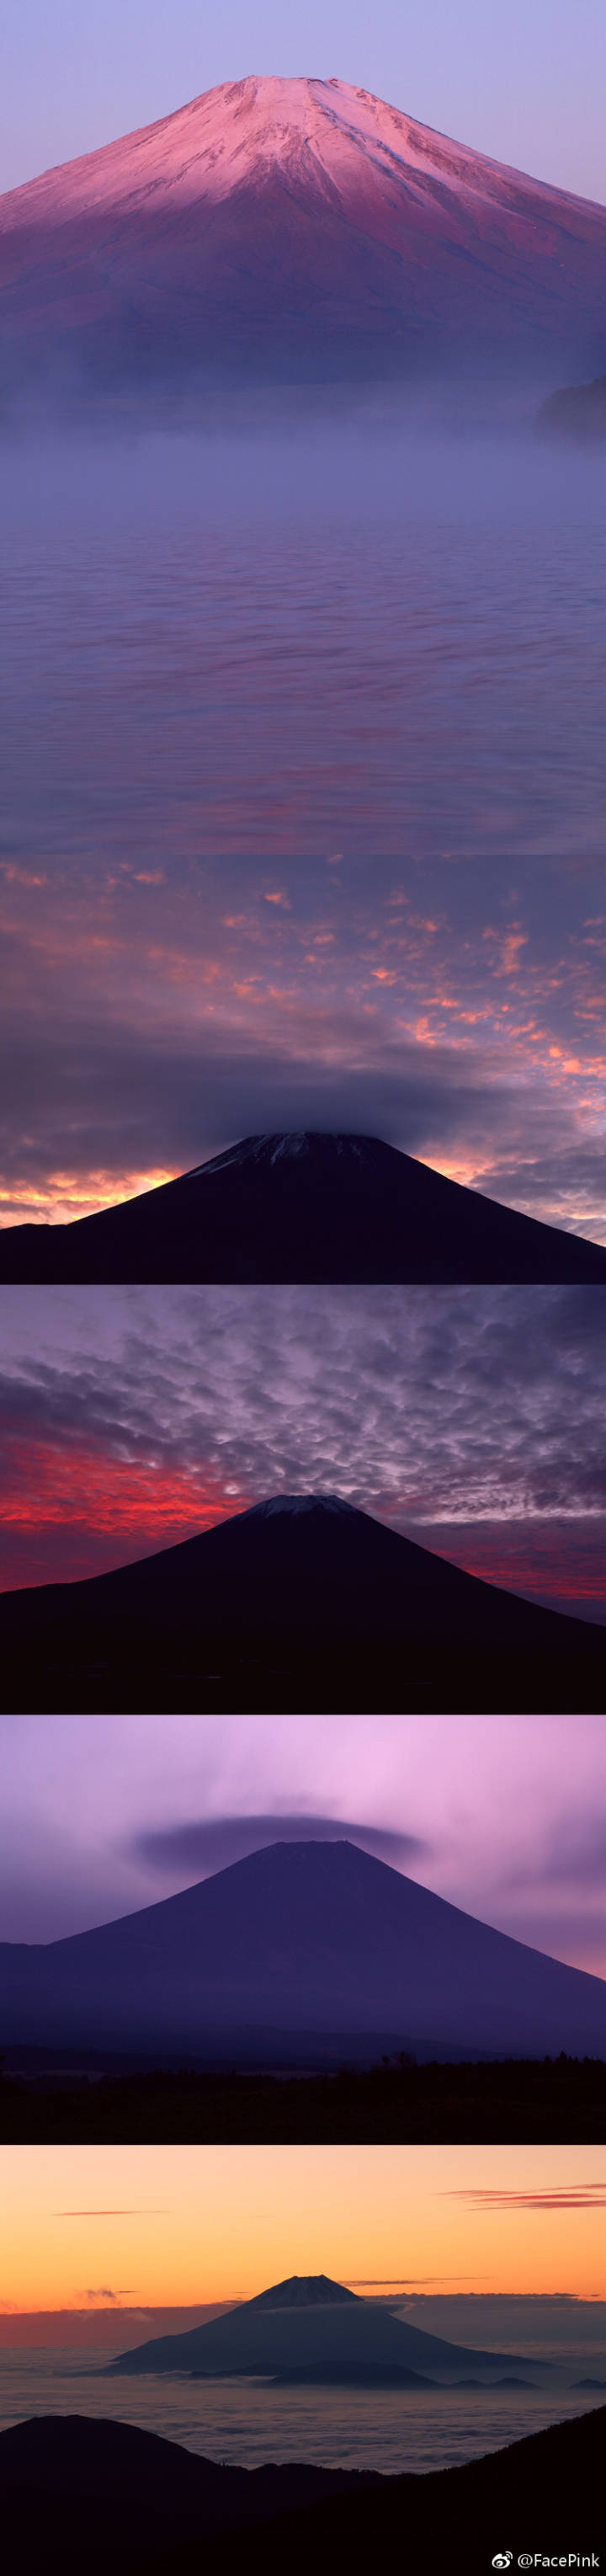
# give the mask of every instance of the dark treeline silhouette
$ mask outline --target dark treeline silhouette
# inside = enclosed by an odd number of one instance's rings
[[[376,2143],[606,2143],[606,2060],[562,2055],[554,2059],[418,2064],[405,2056],[365,2069],[345,2067],[337,2073],[279,2078],[266,2073],[201,2072],[183,2067],[95,2076],[94,2082],[68,2068],[25,2080],[7,2071],[0,2078],[0,2139],[15,2142]]]

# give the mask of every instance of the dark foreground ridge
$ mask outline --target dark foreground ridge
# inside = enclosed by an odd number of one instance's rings
[[[302,1841],[263,1848],[185,1891],[115,1922],[45,1945],[0,1944],[0,2031],[4,2046],[146,2050],[152,2066],[163,2049],[174,2059],[182,2050],[228,2070],[233,2065],[307,2065],[372,2060],[391,2034],[391,2046],[422,2057],[554,2053],[606,2057],[606,1982],[566,1965],[478,1921],[351,1843]]]
[[[454,1182],[381,1140],[363,1135],[304,1131],[252,1136],[179,1179],[67,1226],[21,1225],[0,1231],[0,1279],[18,1281],[310,1283],[560,1283],[606,1280],[606,1248],[537,1221]]]
[[[311,2143],[493,2143],[606,2144],[606,2057],[525,2059],[417,2062],[405,2051],[366,2066],[354,2064],[346,2041],[336,2071],[283,2075],[261,2069],[249,2072],[167,2065],[121,2071],[92,2049],[79,2060],[76,2052],[7,2050],[5,2076],[0,2075],[0,2141],[24,2143]]]
[[[493,1711],[603,1709],[606,1686],[606,1630],[552,1611],[472,1576],[331,1494],[275,1496],[191,1539],[100,1576],[0,1595],[0,1645],[5,1703],[20,1711],[162,1711],[175,1706],[200,1713],[302,1710]]]
[[[24,2576],[38,2576],[42,2567],[72,2576],[104,2576],[166,2576],[223,2576],[247,2568],[334,2576],[334,2570],[396,2565],[407,2576],[487,2576],[497,2548],[512,2548],[513,2558],[535,2544],[556,2561],[576,2550],[578,2564],[599,2565],[606,2538],[603,2470],[606,2408],[598,2407],[460,2467],[400,2477],[295,2464],[248,2470],[224,2467],[131,2424],[78,2416],[32,2418],[0,2434],[0,2511],[6,2564]]]

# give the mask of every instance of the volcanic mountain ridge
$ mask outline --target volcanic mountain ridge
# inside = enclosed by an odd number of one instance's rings
[[[203,93],[171,115],[33,180],[0,200],[0,291],[5,391],[32,395],[38,385],[65,398],[86,386],[97,398],[129,388],[139,396],[165,385],[378,383],[434,374],[524,375],[546,390],[565,373],[592,374],[603,361],[606,211],[448,139],[364,89],[333,79],[249,76]]]
[[[0,1637],[6,1698],[18,1709],[160,1709],[176,1705],[203,1710],[457,1709],[602,1708],[606,1680],[606,1632],[598,1625],[555,1612],[467,1573],[334,1494],[277,1494],[194,1537],[132,1563],[84,1580],[28,1588],[0,1594]]]
[[[378,1138],[353,1132],[302,1130],[252,1135],[177,1179],[67,1225],[26,1224],[0,1230],[0,1278],[24,1281],[320,1283],[563,1283],[606,1280],[606,1248],[539,1221],[457,1183]]]
[[[264,1847],[177,1894],[115,1922],[44,1945],[0,1944],[0,2023],[4,2044],[146,2051],[152,2066],[163,2058],[234,2064],[374,2062],[380,2049],[414,2051],[419,2058],[573,2054],[606,2058],[606,1986],[601,1979],[556,1961],[479,1921],[350,1842],[315,1842],[311,1838]]]

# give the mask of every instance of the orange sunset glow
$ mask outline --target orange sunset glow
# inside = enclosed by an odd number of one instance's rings
[[[62,1224],[69,1223],[166,1184],[178,1176],[176,1168],[155,1167],[150,1169],[91,1171],[84,1176],[65,1170],[48,1172],[44,1185],[38,1187],[16,1183],[11,1187],[0,1187],[0,1225],[33,1222]]]
[[[257,854],[243,866],[232,850],[205,861],[203,878],[190,850],[171,851],[170,863],[151,868],[80,853],[77,875],[67,854],[36,886],[34,919],[30,876],[9,863],[0,872],[2,921],[13,959],[17,1054],[33,1010],[48,1034],[52,1087],[23,1113],[9,1152],[0,1145],[0,1224],[71,1221],[177,1175],[254,1128],[301,1124],[346,1125],[384,1134],[447,1175],[557,1222],[603,1237],[603,998],[600,988],[603,929],[588,917],[572,929],[540,904],[508,927],[486,916],[486,893],[478,891],[477,919],[458,918],[458,882],[446,855],[427,860],[437,902],[421,910],[415,861],[382,857],[373,868],[373,892],[359,852],[351,849],[337,868],[318,852],[303,872],[294,854],[283,853],[283,882],[277,886]],[[65,1031],[76,997],[80,1016],[77,1104],[64,1072]]]
[[[172,2306],[245,2298],[293,2272],[326,2273],[358,2288],[564,2294],[592,2299],[606,2295],[606,2167],[595,2147],[417,2147],[111,2146],[1,2148],[0,2172],[4,2218],[3,2311],[79,2308],[91,2302]]]

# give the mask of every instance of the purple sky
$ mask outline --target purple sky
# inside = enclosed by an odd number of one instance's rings
[[[307,1832],[348,1836],[480,1918],[563,1959],[606,1976],[606,1933],[603,1904],[606,1822],[602,1719],[591,1717],[393,1717],[228,1719],[214,1721],[172,1716],[3,1720],[0,1810],[0,1939],[56,1938],[166,1896],[269,1841]]]

